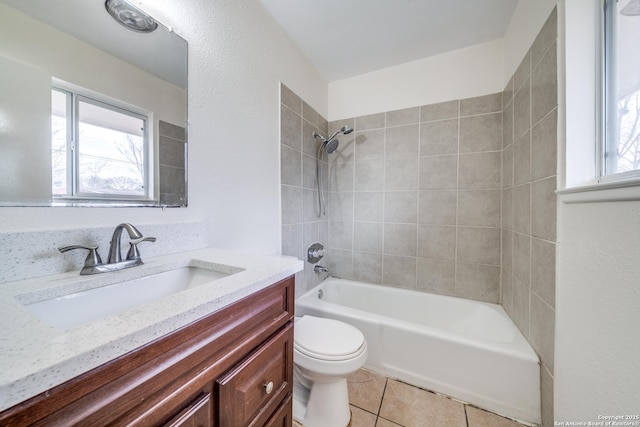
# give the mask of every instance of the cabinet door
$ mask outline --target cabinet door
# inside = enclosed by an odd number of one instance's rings
[[[187,407],[182,411],[173,419],[164,426],[166,427],[213,427],[212,400],[210,393],[206,393],[197,398]]]
[[[292,391],[293,361],[293,328],[290,324],[248,356],[245,360],[216,382],[218,391],[218,412],[220,427],[263,426],[280,405]]]
[[[265,425],[265,427],[288,427],[292,426],[293,422],[292,399],[291,394],[276,412],[269,420]]]

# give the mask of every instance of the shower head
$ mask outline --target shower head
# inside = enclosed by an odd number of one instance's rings
[[[330,154],[337,150],[339,144],[339,140],[336,138],[332,138],[332,139],[326,142],[325,147],[327,153]]]
[[[333,133],[329,138],[325,138],[317,132],[313,132],[313,137],[322,140],[322,147],[324,147],[326,152],[330,154],[337,150],[339,143],[339,139],[335,138],[337,134],[342,133],[346,135],[354,131],[349,125],[344,125],[343,127]]]

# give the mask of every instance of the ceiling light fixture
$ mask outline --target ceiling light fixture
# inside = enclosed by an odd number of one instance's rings
[[[158,27],[158,23],[151,17],[139,9],[123,0],[105,0],[105,7],[109,14],[119,23],[129,29],[137,32],[146,33],[152,32]]]

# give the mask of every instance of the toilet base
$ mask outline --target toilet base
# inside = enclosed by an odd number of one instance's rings
[[[305,427],[347,427],[351,425],[351,413],[349,405],[348,395],[347,380],[343,378],[333,382],[314,382],[310,390],[298,382],[294,380],[293,401],[293,418]]]

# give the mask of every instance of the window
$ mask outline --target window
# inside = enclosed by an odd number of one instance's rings
[[[603,48],[602,91],[602,109],[601,120],[603,143],[601,158],[601,170],[602,180],[633,178],[640,178],[640,0],[602,0],[603,10]]]
[[[150,200],[149,186],[147,117],[101,100],[72,91],[53,86],[52,94],[52,195],[59,198],[123,200]]]

